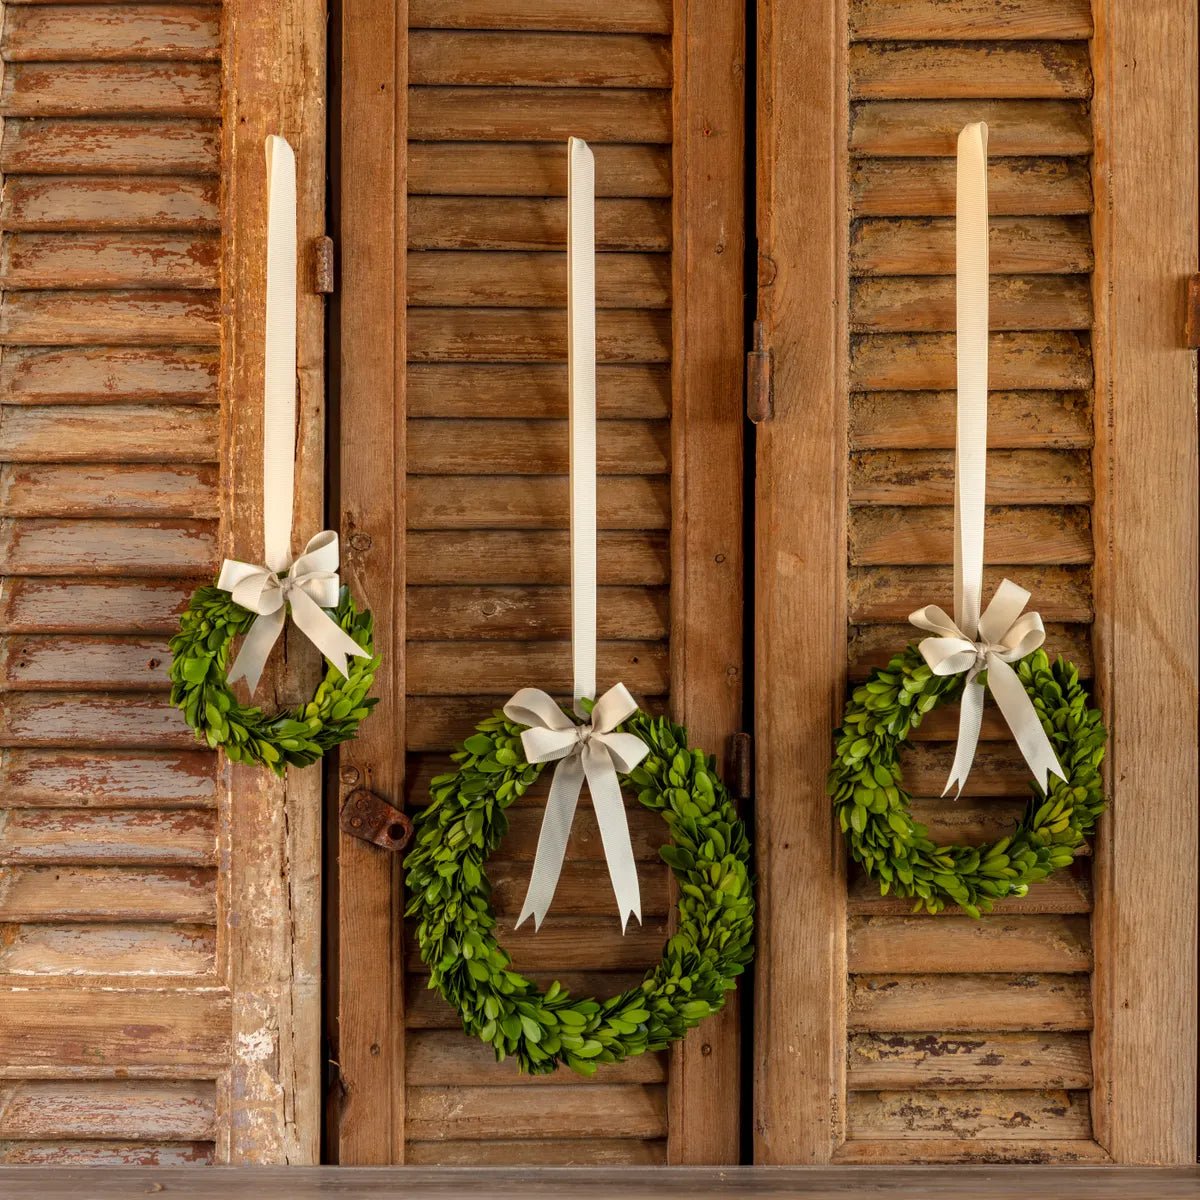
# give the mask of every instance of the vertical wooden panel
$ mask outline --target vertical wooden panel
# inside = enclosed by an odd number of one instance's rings
[[[1185,282],[1197,268],[1197,21],[1195,5],[1183,0],[1157,0],[1134,9],[1108,0],[1096,0],[1096,142],[1097,590],[1098,683],[1113,735],[1108,764],[1113,806],[1105,820],[1097,859],[1095,1090],[1092,1113],[1098,1139],[1119,1163],[1192,1163],[1196,1158],[1197,678],[1197,476],[1195,355],[1183,343]]]
[[[341,263],[336,312],[338,422],[338,505],[348,581],[375,615],[376,644],[383,661],[374,686],[379,702],[357,739],[340,750],[335,810],[352,790],[365,787],[400,806],[404,771],[405,719],[404,693],[405,435],[404,348],[405,240],[406,5],[384,0],[345,0],[337,10],[338,137],[335,190]],[[330,813],[329,836],[337,851],[329,886],[336,880],[336,927],[332,927],[331,1054],[342,1080],[334,1095],[333,1157],[345,1166],[404,1162],[404,1033],[402,883],[398,857],[337,831],[336,813]]]
[[[45,34],[58,9],[0,7],[0,158],[5,170],[0,218],[0,522],[4,529],[0,593],[0,1016],[6,1126],[0,1142],[0,1164],[87,1154],[76,1139],[106,1139],[98,1157],[112,1163],[211,1159],[225,1153],[227,1122],[216,1115],[215,1098],[232,1060],[230,997],[217,955],[216,759],[198,748],[164,694],[165,637],[185,596],[215,564],[216,530],[218,162],[212,137],[217,64],[195,76],[192,60],[217,58],[218,8],[198,11],[190,48],[154,19],[144,24],[125,6],[100,4],[72,11],[65,43]],[[179,140],[208,150],[190,162],[160,161],[151,180],[144,161],[166,109]],[[144,89],[125,35],[132,28],[161,81],[157,95]],[[97,117],[104,112],[123,125],[127,155],[107,160]],[[186,77],[200,82],[204,113],[171,97]],[[76,66],[97,45],[112,62],[96,73]],[[184,440],[169,432],[168,410],[183,414]],[[86,180],[102,174],[103,201],[95,203]],[[67,105],[81,121],[44,117]]]
[[[91,1161],[316,1162],[318,1155],[318,776],[294,775],[285,787],[247,770],[234,773],[198,743],[166,699],[167,640],[192,587],[213,574],[221,551],[261,556],[260,414],[263,274],[264,134],[282,131],[298,146],[304,238],[320,231],[323,211],[323,17],[320,4],[234,0],[185,12],[119,4],[25,6],[4,25],[0,57],[22,65],[5,86],[0,324],[0,419],[9,456],[4,498],[5,580],[0,729],[0,895],[7,1079],[25,1117],[0,1150],[4,1162],[87,1155],[73,1139],[103,1139]],[[319,529],[322,489],[322,318],[319,301],[305,293],[301,303],[301,447],[296,521]],[[264,702],[292,699],[271,675]]]
[[[728,738],[742,726],[742,549],[743,179],[743,16],[738,5],[711,5],[682,0],[675,6],[675,138],[672,154],[674,191],[673,347],[671,668],[673,713],[688,729],[693,743],[716,753],[728,772]],[[731,992],[723,1012],[692,1032],[673,1052],[669,1091],[668,1160],[673,1163],[739,1163],[740,1157],[741,1037],[740,994]]]
[[[919,1074],[894,1102],[902,1123],[879,1122],[861,1072],[845,1094],[822,1052],[842,1021],[839,967],[829,994],[820,975],[804,1038],[791,1011],[789,1036],[777,1036],[771,999],[759,999],[759,1160],[821,1160],[840,1139],[840,1113],[853,1113],[838,1161],[999,1160],[1181,1161],[1194,1151],[1195,779],[1195,569],[1179,548],[1195,544],[1193,365],[1180,347],[1182,279],[1196,267],[1194,14],[1181,21],[1164,4],[1151,32],[1107,10],[1096,17],[1096,160],[1091,171],[1087,112],[1064,105],[1094,88],[1079,17],[1042,29],[1034,58],[1009,43],[1013,24],[1036,14],[1024,5],[972,3],[969,36],[961,31],[962,6],[919,0],[899,5],[849,0],[850,26],[826,30],[835,48],[850,42],[849,137],[821,160],[801,144],[803,179],[780,192],[772,139],[831,124],[813,104],[793,115],[770,82],[830,57],[780,35],[779,5],[765,10],[760,198],[761,313],[772,314],[791,265],[834,244],[852,275],[841,332],[832,315],[799,333],[849,337],[849,603],[845,606],[851,674],[860,675],[903,642],[903,616],[934,596],[949,598],[952,387],[952,170],[955,133],[967,120],[988,119],[994,136],[993,378],[996,395],[990,473],[989,572],[1035,582],[1035,602],[1050,621],[1050,644],[1092,672],[1113,726],[1114,811],[1100,839],[1096,949],[1085,918],[1093,902],[1086,858],[1067,879],[1041,886],[972,933],[970,954],[948,954],[956,924],[888,923],[896,902],[855,878],[851,981],[856,1027],[886,1037],[918,1033],[932,1061],[953,1053],[956,1030],[1018,1030],[1065,988],[1067,975],[1098,963],[1094,1081],[1077,1075],[1064,1095],[1051,1047],[1030,1054],[1021,1083],[996,1075],[995,1108],[1023,1127],[1020,1141],[973,1123],[969,1103],[945,1104]],[[798,825],[799,784],[775,798],[771,764],[787,737],[769,734],[781,701],[805,686],[784,674],[790,629],[803,628],[808,658],[824,639],[810,617],[778,611],[773,577],[823,564],[829,578],[843,576],[841,529],[823,516],[829,484],[815,475],[793,495],[773,477],[759,489],[759,852],[776,878],[788,878],[771,840],[824,848],[831,824]],[[789,385],[782,375],[798,341],[763,322],[776,363],[775,413],[759,430],[759,479],[801,393],[809,430],[844,454],[842,417],[817,405],[844,382],[839,374]],[[1022,771],[1003,768],[1010,744],[986,749],[977,766],[979,797],[967,811],[932,799],[918,801],[932,825],[997,837],[1026,793]],[[822,965],[841,951],[826,908],[767,916],[765,957],[776,995],[783,994],[771,945],[817,941]],[[1145,722],[1138,656],[1161,635],[1144,626],[1151,591],[1165,595],[1173,686],[1154,693],[1162,716]],[[1179,796],[1179,813],[1160,824],[1121,818],[1130,778],[1149,794]],[[931,722],[912,766],[926,789],[948,761],[950,728]],[[971,1012],[969,998],[1022,982],[1023,1011]],[[1168,954],[1152,951],[1163,934],[1152,897],[1133,878],[1169,887]],[[798,1111],[809,1130],[826,1120],[828,1138],[787,1137],[783,1154],[769,1141]],[[792,219],[807,226],[782,264],[769,235]],[[795,1045],[806,1058],[775,1090],[768,1072]],[[783,565],[772,556],[789,526],[811,533]],[[886,930],[887,963],[861,954],[867,929]],[[1156,162],[1169,163],[1178,176],[1144,196]],[[1078,1034],[1092,1025],[1090,1005],[1055,1026]],[[843,296],[809,266],[810,294]],[[839,847],[819,887],[838,886]],[[789,455],[787,469],[803,471],[810,445]],[[1091,343],[1094,320],[1099,385],[1093,399]],[[1076,964],[1043,956],[1076,944]],[[842,157],[849,157],[853,187],[843,196]],[[1154,39],[1179,29],[1172,54]],[[787,62],[772,62],[771,46],[786,45]],[[1164,728],[1168,753],[1149,743]],[[837,357],[819,343],[814,363]],[[810,722],[825,697],[808,697]]]
[[[224,952],[233,999],[233,1037],[237,1049],[224,1102],[229,1161],[315,1163],[319,1158],[321,1072],[319,1063],[320,873],[320,770],[290,771],[283,781],[257,768],[225,765],[221,847],[229,862],[223,909]],[[224,161],[227,165],[223,254],[224,310],[222,376],[223,550],[240,558],[262,562],[262,410],[265,274],[265,137],[273,132],[286,136],[296,150],[298,169],[298,237],[306,247],[324,228],[324,106],[325,18],[322,0],[232,0],[225,13]],[[323,526],[324,428],[323,305],[303,270],[298,281],[298,417],[294,545]],[[318,661],[301,648],[304,640],[289,634],[287,653],[274,655],[261,685],[267,705],[295,703],[311,693],[319,674]]]
[[[845,902],[842,849],[836,838],[823,782],[845,677],[846,180],[846,12],[840,3],[811,6],[764,3],[759,6],[758,178],[759,318],[774,359],[774,413],[757,429],[755,651],[757,842],[760,905],[755,1027],[754,1160],[766,1164],[828,1162],[843,1136],[845,1053]]]
[[[569,691],[565,137],[590,139],[597,157],[599,297],[601,680],[625,682],[653,712],[671,704],[699,741],[717,751],[740,721],[742,196],[741,15],[679,4],[674,27],[646,29],[644,5],[616,0],[601,18],[575,4],[551,4],[530,30],[521,8],[485,13],[487,34],[448,9],[346,3],[341,11],[340,356],[341,504],[350,557],[377,614],[388,611],[395,667],[383,707],[371,718],[386,740],[361,739],[342,756],[342,794],[359,785],[424,806],[429,781],[475,722],[523,685]],[[563,1071],[548,1082],[522,1079],[510,1065],[484,1071],[478,1044],[415,1032],[456,1021],[438,997],[428,995],[410,944],[401,959],[399,873],[379,850],[342,841],[339,856],[339,971],[334,1051],[342,1077],[338,1138],[341,1161],[459,1162],[473,1143],[477,1163],[737,1161],[739,1048],[736,1012],[698,1032],[667,1072],[663,1055],[603,1072],[589,1084]],[[520,961],[570,969],[575,990],[607,996],[653,962],[664,935],[668,869],[646,861],[647,925],[619,940],[592,838],[583,839],[564,879],[562,911],[537,939],[506,933]],[[497,852],[501,907],[528,870],[532,819]],[[710,56],[713,43],[737,49],[738,65]],[[529,1082],[546,1084],[526,1103],[519,1096]]]

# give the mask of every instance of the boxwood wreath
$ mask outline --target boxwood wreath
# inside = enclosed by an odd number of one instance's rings
[[[1013,665],[1068,778],[1049,777],[1048,793],[1031,782],[1032,797],[1011,835],[983,846],[936,845],[909,812],[911,797],[904,788],[897,756],[927,713],[960,697],[966,676],[936,676],[913,645],[853,690],[836,737],[835,757],[829,772],[828,788],[852,854],[884,893],[914,898],[914,911],[938,912],[952,902],[974,918],[991,909],[995,899],[1025,895],[1033,883],[1070,864],[1105,807],[1100,771],[1107,736],[1098,711],[1090,707],[1075,666],[1060,658],[1052,665],[1040,648]]]
[[[511,959],[497,941],[485,863],[508,831],[507,809],[537,781],[545,765],[526,762],[518,726],[499,712],[481,722],[453,758],[459,769],[431,781],[432,804],[418,818],[415,844],[405,863],[420,956],[431,971],[430,984],[458,1011],[465,1031],[491,1045],[499,1062],[513,1055],[524,1073],[548,1074],[564,1064],[583,1075],[592,1075],[600,1065],[663,1049],[720,1008],[752,957],[753,903],[747,834],[709,755],[688,747],[685,728],[639,710],[618,728],[641,737],[651,751],[621,783],[634,788],[643,807],[662,815],[673,841],[659,852],[679,883],[678,930],[666,943],[661,960],[638,986],[605,1000],[573,997],[555,981],[544,991],[511,967]]]
[[[333,620],[372,658],[350,657],[346,677],[330,664],[311,701],[291,711],[268,716],[259,707],[240,704],[226,678],[233,639],[245,634],[258,615],[234,602],[228,593],[212,585],[197,588],[180,620],[180,631],[171,641],[171,703],[182,710],[189,726],[211,747],[223,747],[231,761],[265,765],[281,776],[287,766],[306,767],[338,744],[354,737],[360,723],[377,701],[367,696],[381,659],[373,656],[373,620],[370,611],[357,609],[345,587],[340,590],[338,604],[331,612]]]

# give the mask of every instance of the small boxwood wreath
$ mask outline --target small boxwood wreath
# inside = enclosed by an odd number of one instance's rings
[[[1026,895],[1029,885],[1070,864],[1105,807],[1100,770],[1107,736],[1098,711],[1088,707],[1088,696],[1073,665],[1060,658],[1052,665],[1040,649],[1013,665],[1068,778],[1050,776],[1048,794],[1031,782],[1033,795],[1012,834],[992,844],[978,846],[936,845],[909,812],[911,796],[904,788],[897,756],[926,714],[961,696],[965,675],[936,676],[913,645],[854,689],[838,733],[827,786],[854,859],[879,883],[881,893],[915,898],[914,911],[939,912],[951,901],[975,918],[990,910],[995,899]]]
[[[182,710],[189,726],[211,747],[223,747],[231,761],[265,765],[281,776],[287,766],[306,767],[338,744],[354,737],[360,723],[377,701],[366,696],[381,660],[373,656],[372,613],[358,610],[344,587],[331,617],[371,658],[349,657],[347,677],[330,665],[310,702],[288,713],[267,716],[260,708],[239,703],[226,679],[233,639],[246,633],[257,615],[235,603],[227,592],[212,585],[197,588],[180,620],[180,631],[171,641],[171,703]]]
[[[687,748],[686,729],[638,710],[618,728],[642,738],[651,752],[621,783],[636,788],[640,804],[664,817],[673,841],[659,852],[679,883],[678,930],[666,943],[662,958],[640,985],[606,1000],[574,998],[555,981],[545,991],[511,968],[511,959],[497,942],[485,862],[508,831],[507,808],[536,782],[546,765],[527,763],[520,736],[522,728],[498,712],[480,723],[453,758],[459,769],[431,782],[432,805],[418,817],[415,846],[405,863],[420,956],[432,972],[430,982],[458,1012],[466,1032],[493,1046],[498,1062],[514,1055],[522,1072],[546,1075],[564,1064],[583,1075],[592,1075],[598,1066],[664,1048],[719,1009],[752,957],[753,902],[748,835],[710,758],[702,751]]]

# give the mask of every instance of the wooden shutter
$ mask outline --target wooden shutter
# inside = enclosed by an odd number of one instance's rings
[[[1196,443],[1193,364],[1183,344],[1182,281],[1196,266],[1196,33],[1193,7],[1165,1],[1125,14],[1117,4],[909,0],[850,0],[846,14],[763,5],[759,236],[770,279],[759,308],[776,365],[774,417],[759,429],[759,852],[765,896],[757,1034],[756,1157],[762,1162],[1099,1161],[1188,1162],[1194,1157],[1196,840],[1194,555]],[[954,407],[954,144],[959,127],[981,117],[991,125],[992,358],[987,552],[989,588],[1006,572],[1028,585],[1048,625],[1048,648],[1070,656],[1091,679],[1109,720],[1111,812],[1097,839],[1098,854],[977,923],[961,915],[915,916],[845,869],[821,785],[847,679],[856,680],[912,638],[906,614],[951,592]],[[1023,806],[1027,774],[1006,730],[992,719],[963,801],[917,799],[914,807],[938,835],[955,840],[997,836]],[[955,713],[928,720],[906,760],[915,795],[936,797],[949,764]]]
[[[169,637],[192,587],[211,576],[223,550],[255,554],[258,471],[255,467],[262,259],[262,135],[281,130],[297,142],[305,185],[302,230],[320,233],[323,127],[306,103],[321,85],[322,28],[315,5],[232,1],[222,10],[212,5],[6,4],[3,29],[0,380],[3,680],[0,769],[0,1162],[188,1164],[223,1160],[316,1161],[317,793],[309,776],[289,786],[290,819],[284,822],[284,789],[202,750],[166,699]],[[304,302],[305,422],[320,425],[320,301]],[[303,465],[298,520],[320,520],[320,439]],[[304,51],[309,73],[286,73]]]
[[[340,19],[340,511],[356,582],[377,613],[386,661],[380,709],[341,758],[342,795],[363,786],[415,808],[427,803],[427,782],[476,722],[525,684],[569,691],[565,262],[565,138],[584,136],[597,152],[599,301],[601,678],[625,683],[653,710],[671,706],[697,741],[721,755],[741,715],[740,457],[742,209],[741,21],[735,7],[624,0],[600,7],[566,0],[415,0],[407,5],[345,2]],[[342,1080],[337,1142],[342,1163],[644,1163],[738,1159],[738,1003],[672,1054],[639,1058],[582,1083],[565,1073],[529,1080],[462,1033],[455,1015],[427,986],[400,924],[400,867],[383,852],[343,835],[339,844],[337,1002],[333,1052]],[[645,812],[630,811],[642,868],[646,925],[619,936],[590,816],[581,814],[576,848],[544,930],[504,934],[519,966],[585,993],[623,988],[657,958],[671,907],[668,871],[654,863],[662,832]],[[516,917],[542,811],[536,800],[514,811],[511,835],[489,870],[502,920]]]

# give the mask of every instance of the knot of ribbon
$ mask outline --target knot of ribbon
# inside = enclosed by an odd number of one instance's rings
[[[530,882],[517,927],[532,915],[538,929],[548,910],[558,883],[579,796],[586,780],[599,827],[605,856],[624,931],[631,914],[641,923],[640,890],[618,775],[631,772],[650,750],[635,734],[616,732],[617,727],[639,708],[623,684],[616,684],[595,702],[588,723],[578,724],[544,691],[534,688],[521,688],[504,707],[504,714],[515,723],[527,726],[521,736],[526,758],[531,764],[557,761],[540,833]]]
[[[973,762],[982,722],[984,687],[977,677],[986,670],[988,686],[1025,759],[1044,791],[1051,773],[1066,778],[1022,683],[1010,665],[1040,647],[1045,639],[1044,625],[1038,612],[1022,614],[1031,593],[1010,580],[1004,578],[978,622],[976,637],[971,637],[939,607],[932,604],[910,615],[911,624],[936,636],[922,639],[918,650],[935,675],[944,676],[967,673],[961,702],[959,736],[954,763],[944,793],[955,787],[960,794]]]
[[[1021,615],[1031,594],[1006,578],[981,616],[980,609],[983,581],[987,448],[989,285],[987,164],[987,125],[978,121],[961,129],[957,150],[956,235],[956,343],[957,377],[954,546],[954,620],[938,606],[928,606],[910,615],[910,623],[936,636],[921,640],[919,652],[937,676],[966,673],[955,758],[943,795],[955,788],[960,795],[973,763],[982,723],[984,688],[978,677],[985,671],[987,684],[1039,786],[1046,790],[1050,773],[1066,778],[1032,703],[1011,664],[1040,647],[1046,632],[1037,612]]]
[[[347,656],[369,657],[368,653],[340,628],[325,610],[336,606],[340,589],[338,535],[328,529],[311,538],[302,554],[282,573],[268,567],[232,559],[223,561],[216,587],[229,593],[236,604],[259,615],[247,632],[227,679],[231,683],[244,677],[253,696],[268,657],[284,626],[289,609],[295,625],[344,677],[347,673]]]

